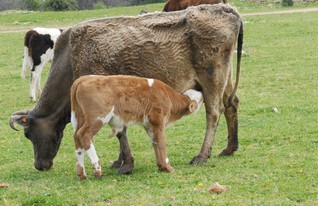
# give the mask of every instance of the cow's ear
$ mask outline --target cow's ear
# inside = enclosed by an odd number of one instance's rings
[[[30,123],[32,119],[33,118],[31,118],[27,115],[13,115],[12,117],[11,115],[10,121],[10,125],[12,129],[17,130],[14,126],[14,123],[16,123],[20,125],[25,128],[29,127]]]
[[[195,100],[191,100],[191,101],[188,108],[189,108],[190,113],[193,113],[195,110],[196,112],[196,110],[198,107],[198,105],[196,101]]]
[[[47,45],[52,49],[53,49],[54,43],[51,39],[51,36],[49,34],[45,34],[47,35],[44,35],[44,38]]]

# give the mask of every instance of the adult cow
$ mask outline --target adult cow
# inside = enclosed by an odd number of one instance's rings
[[[232,155],[238,147],[238,100],[235,94],[238,87],[240,67],[243,33],[242,19],[236,9],[229,5],[218,4],[190,7],[186,10],[175,12],[148,14],[136,17],[122,17],[99,19],[79,24],[63,32],[56,43],[54,58],[49,76],[40,99],[34,109],[25,111],[18,111],[11,116],[10,124],[13,129],[15,122],[23,126],[25,135],[34,145],[35,167],[39,170],[46,170],[51,168],[61,142],[65,125],[70,122],[70,89],[73,81],[83,75],[95,74],[104,75],[114,75],[119,74],[140,76],[161,80],[181,93],[189,89],[202,90],[206,109],[206,134],[201,150],[191,161],[191,163],[198,163],[207,161],[211,154],[211,150],[220,115],[224,112],[228,128],[228,145],[219,155]],[[120,142],[121,151],[118,160],[111,166],[120,167],[119,174],[132,172],[133,166],[133,157],[128,142],[125,130],[117,135]],[[237,64],[237,74],[235,86],[232,86],[232,52],[237,42],[238,49]]]
[[[51,28],[45,28],[37,27],[31,30],[30,30],[25,34],[24,45],[24,56],[22,70],[21,75],[24,79],[27,74],[29,66],[31,69],[31,76],[29,97],[34,103],[41,93],[41,85],[40,87],[41,79],[41,73],[43,68],[46,63],[53,60],[53,55],[54,45],[57,39],[62,31],[61,29]]]
[[[174,11],[183,10],[190,6],[196,6],[202,4],[215,4],[222,3],[226,4],[227,2],[227,0],[167,0],[166,5],[165,3],[163,11],[168,12]]]

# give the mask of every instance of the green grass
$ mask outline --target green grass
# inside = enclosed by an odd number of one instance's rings
[[[189,166],[188,162],[199,150],[203,140],[205,125],[204,108],[197,114],[185,118],[178,122],[167,130],[168,156],[175,169],[174,173],[168,174],[157,171],[154,152],[146,133],[139,127],[135,126],[129,129],[130,142],[135,158],[135,169],[132,175],[117,176],[117,171],[108,169],[111,161],[117,159],[118,145],[116,138],[110,139],[106,138],[111,131],[106,126],[96,137],[95,146],[101,159],[104,174],[102,180],[94,180],[87,156],[86,163],[89,180],[80,182],[75,175],[75,160],[71,125],[67,126],[59,153],[55,159],[53,169],[47,172],[40,172],[34,169],[32,144],[24,136],[22,131],[14,132],[8,125],[8,119],[13,112],[22,109],[31,108],[35,105],[29,102],[28,95],[29,79],[23,80],[19,77],[22,63],[23,41],[24,32],[0,33],[0,182],[10,183],[9,188],[0,188],[0,205],[220,205],[318,205],[318,124],[318,91],[317,86],[318,72],[317,67],[318,63],[317,32],[318,12],[244,17],[245,29],[244,50],[246,54],[243,59],[241,79],[238,95],[240,99],[239,149],[233,157],[217,158],[218,154],[226,144],[226,127],[224,117],[221,118],[213,148],[211,159],[205,164]],[[15,13],[0,14],[0,25],[16,30],[16,25],[10,25],[14,21],[34,22],[30,27],[48,25],[55,21],[55,25],[68,26],[79,21],[91,18],[124,14],[137,15],[141,7],[130,7],[94,11],[29,13],[25,14]],[[231,188],[226,192],[219,195],[212,195],[206,191],[214,181],[227,185]],[[152,5],[153,10],[160,10],[161,5]],[[52,21],[53,14],[57,14],[56,20]],[[21,25],[22,30],[31,25]],[[43,74],[47,76],[49,65]],[[278,108],[278,113],[273,112],[274,107]],[[247,8],[255,9],[243,3]],[[42,17],[35,22],[36,17]]]

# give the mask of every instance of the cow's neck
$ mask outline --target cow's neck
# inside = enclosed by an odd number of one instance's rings
[[[52,65],[53,70],[51,70],[46,84],[45,85],[43,92],[35,108],[31,111],[33,115],[39,118],[45,118],[49,121],[54,121],[53,125],[64,128],[67,123],[70,122],[70,89],[73,82],[73,77],[71,67],[71,65]]]
[[[180,119],[184,116],[188,114],[189,114],[189,107],[190,99],[186,96],[179,94],[178,97],[179,98],[173,97],[170,98],[173,106],[173,108],[170,115],[171,122],[173,122]]]

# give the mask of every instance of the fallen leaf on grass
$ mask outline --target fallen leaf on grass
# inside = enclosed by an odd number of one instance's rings
[[[4,183],[0,183],[0,188],[8,187],[9,185],[10,184]]]
[[[207,190],[211,193],[217,193],[217,194],[227,191],[227,187],[224,185],[222,185],[217,182],[216,182]]]

